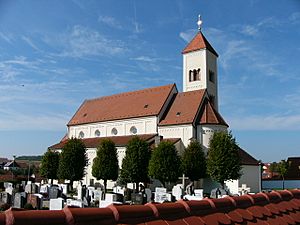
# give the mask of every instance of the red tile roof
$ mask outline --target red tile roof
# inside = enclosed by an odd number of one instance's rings
[[[257,160],[244,150],[240,148],[239,149],[239,155],[241,159],[241,164],[244,165],[259,165],[259,161]]]
[[[195,121],[197,113],[205,95],[205,89],[201,89],[203,90],[198,90],[194,91],[178,93],[175,98],[172,105],[171,106],[164,117],[162,119],[159,124],[160,125],[164,125],[185,124],[192,123]]]
[[[199,201],[185,201],[181,200],[174,203],[168,203],[158,204],[152,203],[144,205],[111,205],[106,208],[72,208],[66,207],[62,210],[52,211],[37,210],[25,211],[14,209],[10,209],[0,214],[0,225],[41,225],[39,224],[48,225],[92,225],[96,224],[113,225],[111,224],[120,225],[138,224],[151,225],[165,225],[169,224],[178,225],[200,225],[204,224],[208,225],[229,224],[267,224],[271,225],[276,224],[300,224],[300,190],[289,190],[275,192],[267,193],[261,193],[254,195],[247,195],[236,197],[228,197],[220,199],[206,199]]]
[[[156,134],[147,134],[143,135],[139,135],[121,136],[101,137],[93,138],[89,138],[81,139],[87,148],[96,148],[98,147],[100,142],[104,139],[108,139],[112,140],[115,144],[117,146],[126,146],[129,140],[136,136],[140,137],[140,138],[149,142],[152,141]],[[62,141],[49,147],[49,149],[53,150],[58,149],[62,149],[62,147],[66,144],[69,139],[66,139]]]
[[[205,100],[205,101],[201,109],[200,116],[200,124],[208,124],[223,125],[228,127],[228,125],[222,117],[214,108],[208,100]]]
[[[150,88],[131,92],[127,92],[119,94],[84,101],[78,110],[69,122],[67,126],[74,125],[83,124],[113,120],[117,120],[121,119],[138,117],[151,116],[158,115],[162,109],[168,97],[172,92],[173,88],[177,90],[175,84],[172,84],[164,86]]]
[[[218,57],[218,55],[216,51],[214,49],[210,44],[202,33],[203,32],[198,32],[195,36],[188,44],[184,49],[182,52],[182,54],[188,53],[189,52],[196,51],[202,49],[207,49],[216,56]]]

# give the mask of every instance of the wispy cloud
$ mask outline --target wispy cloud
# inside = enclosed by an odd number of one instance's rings
[[[14,39],[12,34],[0,32],[0,38],[7,42],[11,44],[13,40]]]
[[[122,27],[120,23],[113,17],[109,16],[102,16],[101,14],[98,18],[98,22],[102,23],[111,27],[119,29],[122,29]]]
[[[227,119],[231,127],[231,129],[240,130],[280,130],[284,131],[285,130],[300,130],[300,115],[278,116],[280,115],[271,115],[267,116],[248,116],[229,118]]]
[[[93,56],[110,56],[124,53],[127,49],[123,41],[119,40],[115,40],[108,38],[96,31],[80,25],[76,25],[70,31],[65,33],[61,35],[55,40],[52,39],[52,37],[48,37],[44,38],[45,42],[50,45],[54,45],[55,47],[60,46],[63,50],[59,53],[54,55],[64,57],[79,58],[83,58]]]
[[[289,17],[289,21],[295,24],[298,23],[300,23],[300,12],[296,12],[292,13]]]
[[[186,42],[187,42],[187,43],[191,41],[194,36],[196,32],[196,30],[194,29],[190,29],[185,31],[180,32],[179,36]]]
[[[30,46],[34,49],[38,51],[41,51],[33,42],[30,38],[26,36],[23,36],[21,37],[22,39],[23,40]]]
[[[68,120],[69,119],[67,115],[61,115],[57,114],[53,115],[49,114],[38,115],[28,114],[11,110],[1,110],[0,126],[0,130],[54,130],[58,131],[61,130]]]

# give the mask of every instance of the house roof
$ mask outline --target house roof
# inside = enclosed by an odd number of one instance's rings
[[[224,125],[228,127],[228,125],[222,117],[214,108],[208,100],[206,100],[203,105],[201,109],[200,116],[200,124],[211,124],[220,125]]]
[[[149,203],[145,205],[110,205],[105,208],[76,208],[66,207],[62,210],[49,210],[46,214],[44,210],[24,210],[11,208],[0,214],[0,224],[7,225],[28,225],[26,224],[35,225],[46,224],[59,225],[72,225],[70,224],[85,225],[99,224],[108,225],[122,225],[137,224],[152,225],[181,224],[189,225],[248,224],[300,224],[300,190],[288,190],[268,193],[260,193],[253,195],[247,195],[235,197],[227,197],[219,199],[204,199],[200,201],[185,201],[181,200],[174,203],[163,203],[161,204]]]
[[[104,139],[108,139],[112,140],[115,144],[117,146],[126,146],[129,141],[130,140],[134,137],[138,136],[140,138],[149,142],[151,142],[156,135],[157,134],[147,134],[143,135],[139,135],[121,136],[101,137],[93,138],[89,138],[81,139],[84,144],[85,144],[86,148],[96,148],[98,147],[100,142]],[[62,149],[69,139],[66,139],[62,141],[49,147],[49,149],[54,150],[58,149]]]
[[[165,125],[184,124],[193,123],[194,121],[202,101],[205,95],[205,89],[200,90],[192,91],[187,92],[177,93],[173,102],[173,103],[160,122],[159,125]]]
[[[195,51],[202,49],[206,49],[208,50],[216,56],[218,57],[218,55],[216,51],[214,49],[210,44],[202,33],[200,30],[188,44],[184,49],[182,52],[182,54],[184,54]]]
[[[239,155],[241,160],[241,164],[244,165],[259,165],[259,161],[257,160],[244,150],[241,148],[239,148]]]
[[[287,160],[287,161],[289,164],[289,168],[287,172],[286,177],[288,179],[300,179],[300,157],[289,157]]]
[[[85,100],[78,110],[69,122],[67,126],[74,125],[85,124],[89,123],[123,119],[130,118],[138,117],[151,116],[158,115],[162,109],[171,93],[173,89],[177,89],[175,84],[170,84],[163,86],[155,87],[131,92],[127,92],[119,94],[108,96],[98,98],[89,100]]]

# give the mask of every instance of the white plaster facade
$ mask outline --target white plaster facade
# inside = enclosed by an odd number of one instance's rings
[[[131,127],[135,127],[137,132],[134,134],[153,134],[157,133],[157,129],[158,119],[156,116],[146,117],[126,119],[122,120],[108,121],[88,124],[72,126],[68,127],[68,138],[75,137],[79,137],[80,132],[84,132],[84,138],[104,137],[113,136],[120,136],[133,135],[134,133],[131,132]],[[115,135],[111,132],[114,128],[117,130],[117,134]],[[98,136],[94,133],[98,130],[100,132],[100,136]]]

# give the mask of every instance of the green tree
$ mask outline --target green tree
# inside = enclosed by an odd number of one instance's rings
[[[100,144],[97,149],[97,155],[93,162],[92,171],[92,175],[97,178],[97,180],[103,179],[104,183],[104,192],[106,193],[107,180],[111,180],[115,181],[118,177],[118,169],[119,171],[118,161],[117,150],[113,141],[109,139],[105,139],[100,142]]]
[[[281,160],[277,165],[277,171],[282,178],[282,189],[286,188],[285,187],[284,185],[285,183],[285,177],[287,173],[290,166],[290,163],[289,162],[285,160]]]
[[[126,154],[122,162],[121,176],[121,180],[127,182],[136,183],[136,189],[138,192],[138,186],[139,182],[147,182],[148,180],[148,168],[150,157],[150,148],[147,142],[143,140],[138,137],[133,137],[128,143],[126,147]]]
[[[43,156],[41,164],[40,173],[42,177],[46,177],[47,179],[51,179],[51,184],[53,183],[53,179],[57,179],[58,178],[58,174],[59,160],[59,154],[60,153],[49,150],[43,155]],[[33,165],[32,167],[29,169],[32,169]]]
[[[73,187],[73,181],[78,181],[82,179],[85,174],[85,167],[87,166],[88,158],[87,160],[86,148],[83,142],[79,139],[75,138],[72,138],[68,140],[68,142],[63,146],[62,151],[60,157],[58,171],[58,178],[61,179],[66,179],[70,180],[70,184],[72,190]]]
[[[200,178],[204,178],[206,174],[206,159],[204,153],[200,144],[197,140],[192,140],[188,146],[184,151],[182,157],[182,170],[184,174],[188,176],[191,181],[193,182],[200,179]]]
[[[224,183],[226,180],[239,179],[241,176],[241,164],[239,154],[239,148],[235,140],[230,132],[215,132],[213,136],[210,141],[209,146],[207,160],[207,172],[210,177],[221,184],[222,188],[224,188]]]
[[[162,142],[156,147],[152,153],[151,158],[149,164],[149,171],[148,173],[150,177],[157,179],[165,186],[165,182],[173,182],[177,181],[179,176],[180,176],[181,170],[180,172],[181,163],[180,158],[178,155],[175,147],[174,144],[168,141],[163,141],[165,142]]]

